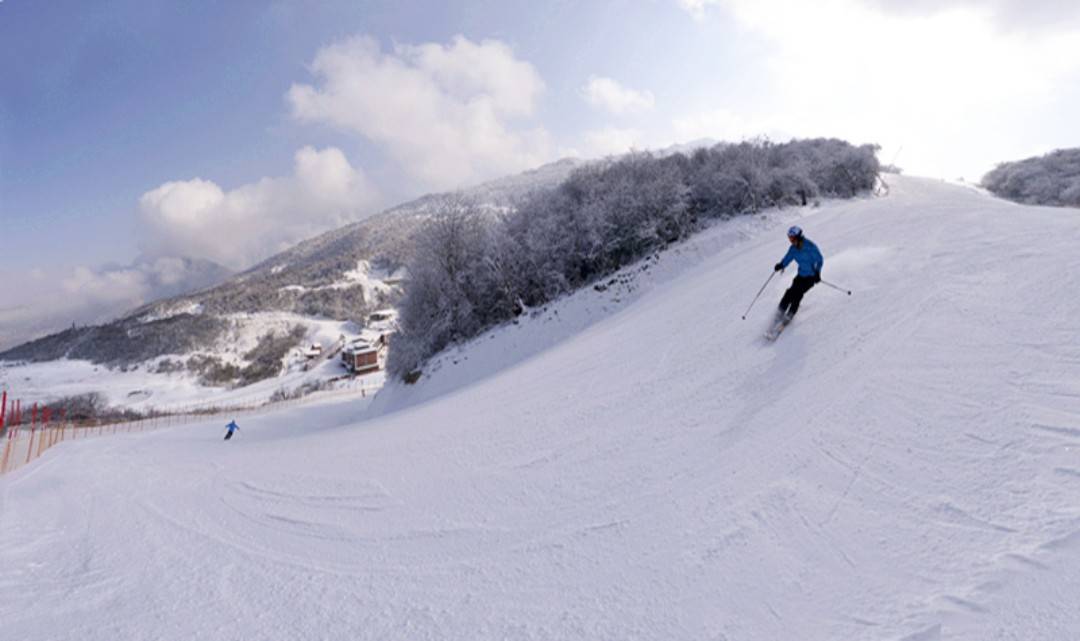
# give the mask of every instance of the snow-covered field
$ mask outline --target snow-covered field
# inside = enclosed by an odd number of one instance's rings
[[[216,345],[211,345],[199,353],[241,366],[247,363],[242,356],[255,348],[260,337],[271,331],[283,336],[298,323],[308,329],[301,347],[286,356],[282,375],[240,388],[210,387],[201,384],[195,373],[185,371],[157,373],[158,364],[163,360],[184,361],[188,356],[163,356],[123,372],[83,360],[69,360],[13,364],[0,361],[0,388],[21,399],[25,407],[34,402],[45,404],[54,399],[93,392],[100,393],[109,405],[136,410],[180,411],[198,406],[240,406],[266,402],[278,390],[290,391],[305,384],[332,379],[348,374],[338,358],[315,360],[309,369],[300,351],[312,344],[320,344],[327,350],[343,336],[350,339],[362,334],[362,330],[349,321],[319,320],[288,313],[270,312],[253,314],[235,314],[229,317],[235,327]],[[365,385],[376,387],[382,384],[382,372],[365,377]]]
[[[240,437],[223,444],[220,421],[158,432],[63,443],[42,460],[0,480],[0,630],[10,639],[619,639],[799,640],[1080,639],[1080,351],[1074,323],[1080,312],[1080,216],[1076,211],[1011,205],[961,186],[894,176],[889,197],[826,205],[800,222],[826,254],[824,278],[855,290],[851,297],[820,285],[809,293],[797,318],[774,345],[763,342],[761,332],[791,274],[773,282],[747,322],[739,317],[786,247],[781,224],[717,226],[619,286],[571,296],[525,322],[505,327],[447,355],[417,387],[386,387],[375,404],[328,402],[246,419]]]

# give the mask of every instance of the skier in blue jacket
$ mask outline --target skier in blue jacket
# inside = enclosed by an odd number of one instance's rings
[[[791,285],[784,294],[780,302],[778,313],[778,321],[786,323],[796,314],[802,298],[805,293],[816,284],[821,281],[821,272],[823,265],[823,257],[817,246],[803,235],[803,230],[797,226],[791,226],[788,231],[788,238],[791,245],[782,260],[774,266],[774,271],[781,271],[794,260],[798,263],[798,272]]]
[[[239,430],[239,427],[235,421],[231,421],[230,423],[226,425],[227,432],[223,440],[228,440],[232,438],[234,431]]]

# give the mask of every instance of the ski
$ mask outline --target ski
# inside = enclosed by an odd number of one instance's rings
[[[777,318],[765,333],[764,338],[769,341],[775,341],[786,327],[791,322],[791,318],[781,314]]]

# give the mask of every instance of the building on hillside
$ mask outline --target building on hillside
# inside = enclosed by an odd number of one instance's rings
[[[360,338],[349,342],[342,351],[341,357],[344,367],[350,372],[358,375],[378,371],[380,367],[379,347],[364,339]]]
[[[370,313],[367,319],[366,327],[378,331],[389,332],[397,331],[397,311],[392,308],[385,308]]]
[[[343,349],[341,358],[344,367],[353,374],[363,374],[381,370],[384,366],[389,346],[390,338],[393,332],[363,329],[358,337],[347,341]]]

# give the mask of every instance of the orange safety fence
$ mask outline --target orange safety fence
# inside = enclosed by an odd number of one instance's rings
[[[33,403],[28,414],[24,412],[21,400],[8,398],[8,391],[3,391],[0,400],[0,434],[2,449],[0,460],[0,475],[16,470],[41,456],[50,448],[63,442],[107,435],[133,433],[199,422],[224,414],[231,416],[255,415],[317,400],[349,396],[367,398],[382,386],[356,380],[353,384],[316,392],[300,397],[283,400],[269,401],[264,398],[256,398],[219,404],[210,402],[164,409],[151,409],[147,415],[136,419],[116,421],[82,420],[68,420],[63,410],[55,412],[48,407]]]

